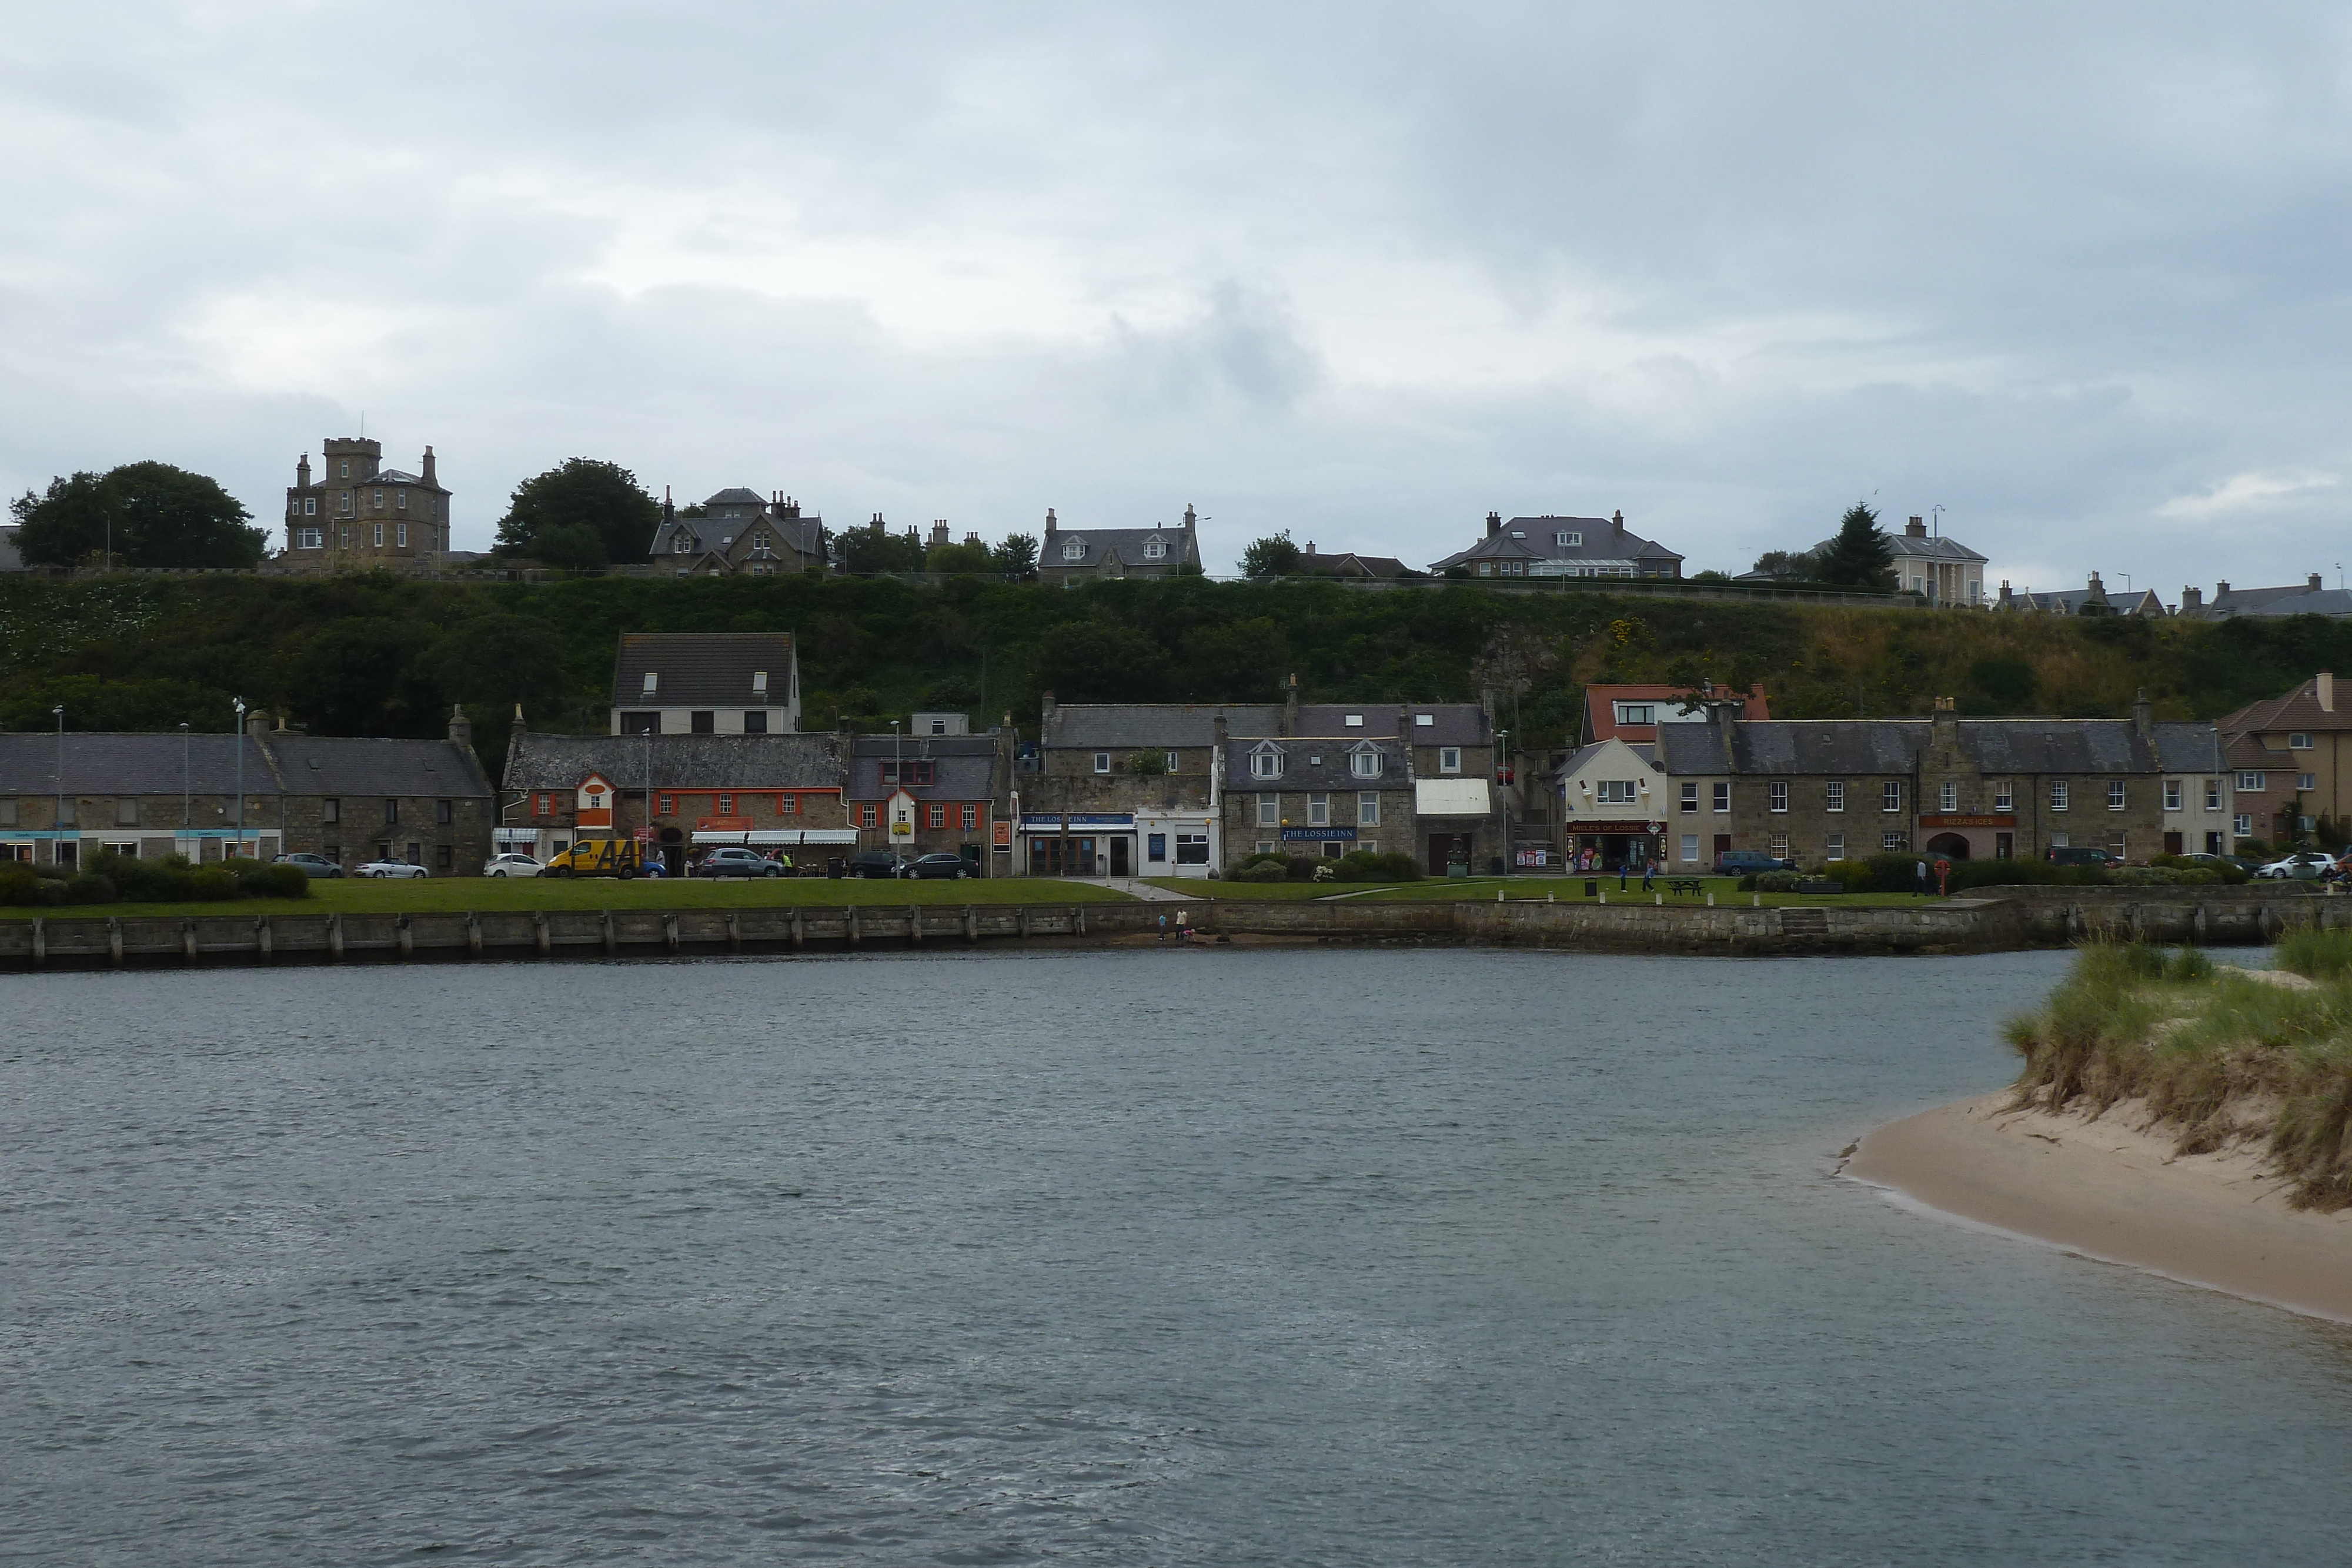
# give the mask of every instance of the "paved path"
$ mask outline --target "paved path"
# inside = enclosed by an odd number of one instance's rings
[[[1198,893],[1186,894],[1157,886],[1142,880],[1131,878],[1106,878],[1102,879],[1071,879],[1090,881],[1145,901],[1159,902],[1181,902],[1189,899],[1195,902],[1213,895],[1205,889]]]

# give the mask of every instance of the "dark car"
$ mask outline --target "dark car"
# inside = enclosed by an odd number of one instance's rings
[[[307,852],[299,852],[278,855],[273,863],[299,866],[310,879],[340,879],[345,874],[341,865],[322,856]]]
[[[2084,845],[2054,845],[2047,850],[2045,857],[2049,862],[2063,866],[2088,866],[2103,868],[2123,864],[2122,861],[2103,848]]]
[[[907,877],[919,879],[963,879],[973,875],[972,863],[961,855],[949,852],[932,852],[917,858],[906,865],[900,874]]]
[[[1764,852],[1751,851],[1727,851],[1717,856],[1715,865],[1716,874],[1736,876],[1785,870],[1798,870],[1796,861],[1773,856]]]
[[[872,878],[894,878],[902,875],[906,862],[903,857],[893,852],[886,850],[867,850],[860,852],[849,862],[848,874],[855,877]]]
[[[708,878],[741,877],[779,877],[784,873],[782,866],[750,849],[730,846],[714,848],[694,866],[693,875]]]

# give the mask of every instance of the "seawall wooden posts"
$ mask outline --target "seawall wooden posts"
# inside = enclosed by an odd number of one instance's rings
[[[1322,943],[1514,946],[1561,950],[1739,956],[1981,952],[2060,946],[2091,938],[2239,946],[2263,944],[2298,925],[2352,927],[2352,897],[2329,897],[2299,884],[2234,888],[2025,890],[1890,906],[1825,904],[1776,907],[1545,901],[1538,894],[1496,905],[1481,901],[1311,902],[1199,900],[1187,915],[1204,938]],[[963,949],[985,942],[1122,943],[1153,936],[1165,904],[1138,902],[1065,905],[862,906],[724,909],[499,911],[458,913],[0,918],[0,971],[165,963],[348,962],[785,952],[907,944],[961,934]]]

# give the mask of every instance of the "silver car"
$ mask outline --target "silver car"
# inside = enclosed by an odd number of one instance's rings
[[[363,878],[425,878],[428,873],[425,867],[400,861],[384,860],[366,862],[356,868],[355,874]]]
[[[545,867],[530,855],[513,852],[497,854],[485,863],[482,873],[485,877],[539,877],[544,873]]]

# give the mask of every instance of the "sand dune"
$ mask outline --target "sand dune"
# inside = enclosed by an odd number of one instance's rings
[[[2285,1183],[2265,1174],[2257,1154],[2242,1147],[2212,1154],[2175,1157],[2171,1134],[2140,1132],[2147,1117],[2129,1103],[2099,1116],[2001,1111],[2011,1097],[2004,1092],[1944,1106],[1878,1128],[1862,1140],[1843,1170],[1850,1177],[1899,1192],[1935,1210],[2060,1245],[2072,1251],[2319,1316],[2352,1322],[2352,1210],[2326,1216],[2289,1208]]]

